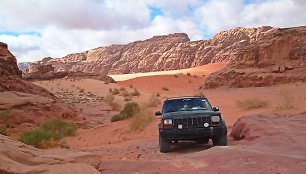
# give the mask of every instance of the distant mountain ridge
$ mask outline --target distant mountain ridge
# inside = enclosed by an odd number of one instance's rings
[[[167,70],[171,70],[187,68],[203,65],[214,62],[229,61],[234,60],[238,52],[243,48],[251,44],[264,37],[266,37],[267,34],[279,29],[266,26],[265,27],[251,28],[242,28],[240,27],[218,33],[213,38],[208,40],[190,41],[189,37],[184,33],[178,33],[161,36],[155,36],[149,39],[130,43],[122,45],[113,45],[92,49],[84,52],[71,54],[61,58],[45,58],[40,61],[31,63],[24,72],[25,76],[30,77],[32,73],[37,73],[41,66],[51,65],[54,69],[55,72],[78,72],[99,74],[103,75],[112,74],[122,74],[144,72],[149,72]]]

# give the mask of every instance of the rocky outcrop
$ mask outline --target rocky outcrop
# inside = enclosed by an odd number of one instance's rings
[[[0,77],[7,76],[21,76],[21,72],[18,68],[16,58],[12,55],[8,49],[8,48],[7,44],[0,42]]]
[[[240,49],[237,53],[235,60],[230,63],[226,68],[218,72],[211,74],[207,80],[205,81],[204,88],[217,88],[223,86],[235,87],[266,86],[296,82],[306,82],[306,27],[297,27],[295,28],[273,29],[266,32],[254,42]]]
[[[102,74],[102,75],[111,74],[121,74],[143,72],[148,72],[164,70],[170,70],[186,68],[207,64],[211,62],[217,62],[235,59],[238,50],[253,43],[259,39],[265,37],[265,33],[277,29],[270,27],[261,27],[257,28],[237,28],[219,33],[209,40],[191,41],[186,34],[182,33],[173,34],[162,36],[155,36],[147,40],[134,42],[124,45],[113,45],[94,49],[80,53],[70,54],[62,58],[46,58],[41,61],[31,63],[25,72],[25,76],[30,76],[27,74],[35,73],[40,66],[52,65],[56,72],[78,72]]]
[[[45,89],[29,82],[25,81],[21,78],[21,70],[20,72],[17,66],[16,59],[10,52],[6,44],[0,43],[0,87],[0,115],[4,115],[7,117],[6,121],[1,118],[0,121],[0,126],[6,126],[8,119],[11,125],[17,126],[23,123],[34,123],[35,125],[39,125],[44,122],[51,119],[58,118],[64,119],[75,120],[77,116],[76,111],[54,95]]]
[[[265,114],[259,115],[255,115],[245,116],[238,119],[233,126],[231,134],[234,140],[238,141],[242,144],[249,145],[248,148],[251,149],[261,150],[262,152],[266,151],[272,154],[281,154],[285,156],[291,156],[297,158],[305,158],[306,154],[305,149],[306,145],[304,141],[300,141],[306,136],[302,133],[306,131],[306,127],[304,125],[306,121],[306,113],[300,113],[302,114],[290,115]]]
[[[13,174],[17,173],[40,174],[51,173],[64,174],[68,173],[81,174],[85,173],[92,174],[97,174],[101,173],[95,168],[98,168],[101,161],[98,155],[91,154],[91,153],[75,151],[69,151],[60,149],[46,150],[42,150],[34,148],[12,139],[4,136],[0,134],[0,173],[8,173]]]

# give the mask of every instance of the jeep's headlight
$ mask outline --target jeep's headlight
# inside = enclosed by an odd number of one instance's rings
[[[211,119],[212,122],[217,123],[215,122],[220,122],[221,120],[220,116],[212,116]]]
[[[172,119],[165,119],[164,121],[164,125],[172,125],[173,121],[172,123]]]

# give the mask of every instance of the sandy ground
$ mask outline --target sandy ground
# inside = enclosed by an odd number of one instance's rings
[[[167,166],[158,163],[159,160],[164,160],[182,169],[183,172],[197,163],[186,157],[193,156],[198,157],[204,153],[211,153],[211,151],[205,152],[208,148],[215,152],[215,148],[211,148],[211,142],[207,145],[199,145],[187,142],[173,146],[171,153],[165,154],[159,154],[157,125],[159,121],[159,117],[154,117],[153,121],[142,131],[132,131],[129,127],[129,120],[110,123],[111,116],[118,112],[110,111],[109,106],[99,99],[109,94],[109,88],[123,88],[130,92],[135,88],[140,91],[140,96],[133,97],[132,101],[144,104],[152,94],[160,94],[159,98],[161,101],[168,97],[179,96],[192,96],[199,92],[199,88],[205,80],[208,74],[222,68],[227,64],[215,64],[211,65],[181,71],[161,72],[150,75],[146,73],[129,75],[112,76],[116,79],[121,81],[115,84],[105,84],[101,81],[89,79],[73,80],[66,79],[36,82],[36,84],[45,87],[76,107],[82,112],[84,119],[88,121],[87,127],[79,129],[75,137],[65,138],[71,149],[81,149],[99,154],[105,162],[103,170],[108,171],[105,173],[116,173],[115,167],[122,168],[126,167],[129,163],[140,162],[136,164],[147,166],[152,160],[157,162],[151,165],[157,165],[167,170]],[[250,114],[271,113],[279,113],[288,115],[305,111],[306,103],[306,84],[300,83],[271,87],[249,88],[223,88],[207,90],[202,91],[209,100],[213,106],[218,106],[222,114],[228,125],[230,131],[233,124],[239,117]],[[269,101],[270,105],[266,108],[245,111],[240,109],[236,106],[235,101],[254,97],[258,97]],[[292,96],[290,102],[294,104],[294,108],[284,110],[280,108],[285,99],[285,97],[279,93],[284,90]],[[123,106],[125,102],[123,96],[115,95],[115,101]],[[160,110],[161,106],[154,108],[149,108],[151,112]],[[234,142],[230,137],[229,142],[230,148]],[[183,159],[178,161],[169,159]],[[136,168],[130,171],[137,171],[137,165]],[[168,91],[161,89],[167,87]],[[198,164],[202,167],[206,164]],[[190,75],[186,75],[187,71]]]

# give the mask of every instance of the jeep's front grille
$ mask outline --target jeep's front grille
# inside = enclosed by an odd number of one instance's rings
[[[175,118],[173,119],[174,123],[174,127],[178,127],[178,125],[182,125],[182,128],[199,127],[204,127],[204,123],[208,123],[211,124],[211,118],[208,116],[204,116],[200,117],[196,117],[180,118]]]

